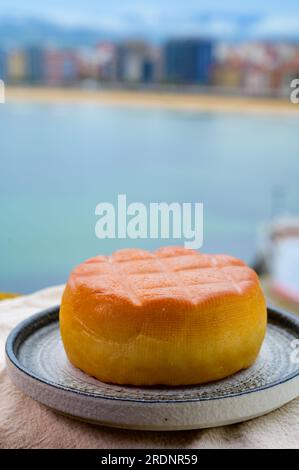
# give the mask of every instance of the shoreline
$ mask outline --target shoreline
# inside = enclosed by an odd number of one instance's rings
[[[31,87],[12,87],[8,86],[5,91],[7,103],[14,102],[57,103],[91,103],[105,106],[146,108],[191,111],[235,112],[240,113],[245,112],[279,114],[283,113],[290,114],[297,114],[299,110],[299,105],[293,104],[285,99],[244,97],[238,96],[210,95],[195,93],[184,93],[148,91],[131,91],[118,89],[112,90],[89,90],[77,88]]]

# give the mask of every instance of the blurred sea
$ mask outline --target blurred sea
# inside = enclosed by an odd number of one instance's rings
[[[298,137],[299,117],[280,115],[209,113],[145,109],[102,107],[89,104],[12,104],[0,105],[0,207],[1,211],[0,240],[0,291],[28,292],[50,285],[64,282],[73,266],[85,259],[100,253],[109,253],[121,247],[136,246],[152,249],[160,245],[180,242],[163,240],[98,240],[95,235],[95,208],[98,202],[116,202],[118,194],[126,193],[128,202],[204,202],[204,251],[232,253],[250,263],[255,253],[257,227],[271,216],[272,196],[273,188],[279,186],[285,190],[287,207],[290,212],[299,213],[299,141]]]

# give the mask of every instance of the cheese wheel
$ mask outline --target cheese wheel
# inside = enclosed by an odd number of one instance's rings
[[[252,365],[256,359],[265,335],[267,316],[265,300],[256,273],[241,261],[230,256],[204,254],[178,247],[166,247],[153,253],[136,249],[119,250],[111,256],[98,256],[88,260],[74,269],[70,276],[63,295],[60,313],[60,328],[65,351],[71,363],[86,373],[102,381],[119,384],[144,385],[179,385],[198,384],[223,378]]]

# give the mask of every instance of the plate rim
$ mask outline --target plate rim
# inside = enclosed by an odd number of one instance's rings
[[[6,359],[23,374],[47,386],[69,393],[95,399],[104,400],[131,402],[142,404],[168,404],[206,402],[238,397],[266,390],[286,383],[299,377],[299,370],[288,375],[282,380],[278,380],[270,384],[260,386],[253,389],[249,389],[234,393],[229,393],[223,396],[179,399],[148,399],[124,397],[115,397],[92,393],[74,389],[61,385],[39,376],[23,365],[17,357],[16,349],[19,347],[18,342],[20,343],[33,333],[46,324],[59,322],[59,317],[60,305],[55,305],[30,316],[16,325],[9,334],[6,340],[5,349]],[[271,306],[267,306],[268,320],[271,319],[275,322],[281,324],[285,327],[287,326],[292,329],[297,329],[299,335],[299,318],[291,313]],[[131,387],[128,385],[121,385],[125,387]],[[38,324],[43,322],[43,326]]]

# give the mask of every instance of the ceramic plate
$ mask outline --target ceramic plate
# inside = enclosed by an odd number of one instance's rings
[[[176,387],[142,387],[120,386],[103,383],[85,374],[71,365],[66,358],[59,332],[59,306],[42,312],[21,323],[12,331],[7,340],[6,349],[8,372],[12,380],[17,387],[34,399],[61,413],[86,421],[115,427],[152,430],[172,430],[202,428],[224,425],[243,421],[265,414],[285,404],[299,395],[299,363],[291,359],[294,355],[294,340],[299,338],[299,320],[292,315],[268,309],[268,326],[266,338],[256,363],[248,369],[223,380],[200,386]]]

